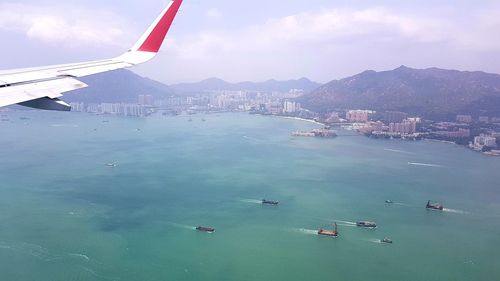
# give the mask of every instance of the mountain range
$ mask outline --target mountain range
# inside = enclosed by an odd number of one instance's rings
[[[171,85],[171,87],[177,94],[186,94],[201,93],[207,91],[215,91],[222,90],[237,91],[241,90],[267,92],[288,92],[293,89],[300,89],[308,93],[322,85],[305,78],[301,78],[296,80],[278,81],[273,79],[262,82],[250,82],[250,81],[235,83],[230,83],[217,78],[210,78],[200,82],[194,83],[183,83]]]
[[[321,85],[306,78],[296,80],[282,81],[270,80],[258,83],[252,82],[229,83],[220,79],[212,78],[196,83],[184,83],[168,86],[159,82],[140,76],[128,70],[119,70],[81,78],[89,87],[65,94],[64,99],[69,102],[78,101],[89,103],[112,102],[136,103],[139,94],[152,95],[156,98],[164,98],[169,96],[194,94],[219,90],[244,90],[270,92],[276,91],[287,92],[291,89],[302,89],[307,93],[298,99],[303,107],[318,112],[324,112],[347,109],[367,109],[379,111],[401,111],[436,120],[453,118],[455,114],[466,114],[492,116],[500,116],[500,75],[476,71],[466,71],[446,70],[437,68],[417,69],[402,66],[394,70],[377,72],[369,70],[353,76]]]
[[[380,111],[401,111],[437,120],[442,119],[449,119],[458,114],[500,116],[500,75],[477,71],[473,72],[465,71],[447,70],[435,68],[417,69],[402,66],[394,70],[378,72],[374,71],[366,71],[354,76],[338,80],[334,80],[299,98],[304,108],[319,112],[326,112],[341,109],[368,109]]]
[[[306,93],[320,86],[321,84],[313,82],[306,78],[286,81],[269,80],[265,82],[258,83],[250,82],[230,83],[220,79],[214,78],[207,79],[197,83],[184,83],[168,86],[159,82],[138,75],[128,70],[117,70],[81,78],[83,82],[89,85],[89,87],[66,93],[63,99],[69,102],[102,103],[102,102],[117,103],[121,102],[130,103],[136,103],[140,94],[152,95],[157,99],[175,95],[180,96],[185,95],[202,93],[207,91],[226,90],[231,90],[235,91],[242,90],[269,92],[279,91],[280,92],[288,92],[292,89],[303,89]]]

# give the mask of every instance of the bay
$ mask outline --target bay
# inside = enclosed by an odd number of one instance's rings
[[[185,116],[154,116],[138,119],[83,114],[28,111],[7,113],[9,121],[0,122],[0,268],[3,280],[343,280],[494,280],[500,273],[500,255],[497,250],[500,240],[500,159],[486,156],[456,145],[427,141],[412,142],[369,139],[342,129],[336,139],[323,139],[291,137],[291,131],[318,128],[316,124],[296,120],[233,113]],[[339,222],[339,238],[321,237],[315,234],[318,228],[331,228],[334,221]],[[375,230],[357,228],[351,224],[358,220],[375,220],[379,226]],[[445,204],[445,212],[427,211],[424,204],[430,199]],[[193,229],[199,225],[217,228],[214,234],[200,233]],[[263,198],[280,201],[279,206],[264,206],[258,202]],[[391,245],[381,244],[379,239],[388,236],[395,242]],[[393,200],[394,204],[383,203],[388,199]]]

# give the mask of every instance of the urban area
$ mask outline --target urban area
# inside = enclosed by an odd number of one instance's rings
[[[492,116],[484,116],[458,115],[455,120],[439,121],[427,120],[418,116],[412,116],[407,113],[394,111],[379,112],[362,109],[348,109],[320,114],[303,108],[295,99],[304,94],[303,90],[295,89],[288,92],[274,92],[266,93],[254,91],[210,91],[195,95],[175,96],[160,99],[156,99],[151,95],[139,95],[136,103],[112,103],[86,104],[79,102],[71,103],[72,111],[99,114],[107,114],[134,117],[143,117],[153,114],[171,115],[224,112],[248,112],[252,114],[281,116],[311,120],[323,124],[324,128],[311,131],[299,131],[290,133],[295,136],[336,137],[336,133],[331,128],[340,127],[358,132],[372,138],[379,138],[412,140],[431,139],[456,143],[486,154],[500,156],[500,150],[497,146],[500,142],[500,117]]]

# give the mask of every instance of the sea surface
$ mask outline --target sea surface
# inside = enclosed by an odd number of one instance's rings
[[[489,157],[452,144],[428,141],[374,140],[341,129],[336,139],[321,139],[289,136],[292,131],[318,128],[317,124],[284,118],[231,114],[180,116],[154,116],[139,119],[85,114],[28,111],[3,113],[0,131],[0,280],[32,281],[103,280],[131,281],[190,280],[287,280],[344,280],[355,281],[420,280],[487,281],[500,279],[500,158]],[[340,236],[336,238],[317,236],[318,228],[331,228],[334,221],[338,222]],[[444,212],[425,210],[428,199],[445,204]],[[362,229],[352,225],[358,220],[376,221],[377,229]],[[199,225],[217,228],[214,234],[197,232],[194,228]],[[280,201],[279,206],[264,206],[259,202],[263,198]],[[379,239],[390,237],[394,244],[380,244]]]

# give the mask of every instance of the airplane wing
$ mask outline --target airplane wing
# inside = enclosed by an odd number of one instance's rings
[[[0,107],[16,104],[40,109],[51,110],[69,111],[71,107],[59,98],[66,92],[86,87],[87,85],[76,78],[113,70],[130,67],[150,60],[157,54],[176,15],[183,0],[172,0],[165,9],[133,47],[127,52],[115,58],[103,60],[71,64],[59,65],[36,68],[0,71]]]

